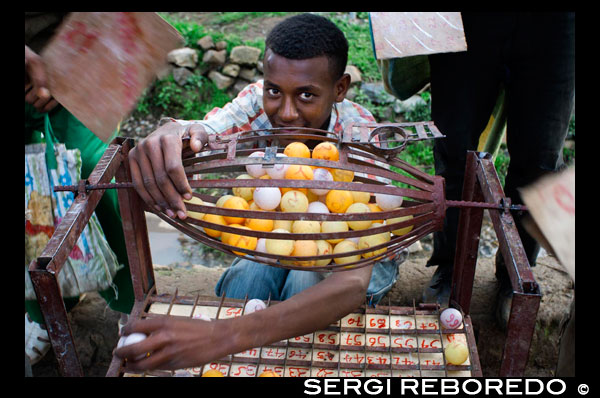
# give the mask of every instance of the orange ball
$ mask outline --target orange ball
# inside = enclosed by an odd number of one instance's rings
[[[285,179],[310,180],[314,179],[313,178],[313,170],[310,166],[306,165],[289,165],[289,166],[285,173]]]
[[[313,240],[296,240],[294,243],[294,249],[290,255],[299,257],[304,256],[316,256],[318,252],[318,248],[317,243]],[[313,266],[316,264],[316,260],[306,260],[304,261],[294,261],[294,264],[300,266]]]
[[[203,373],[201,377],[225,377],[223,373],[217,370],[213,369],[209,369],[209,370]]]
[[[343,190],[330,190],[327,194],[325,203],[329,210],[333,213],[344,213],[354,202],[351,192]]]
[[[228,209],[249,210],[249,205],[247,201],[243,198],[238,196],[233,196],[225,201],[223,204],[223,208]],[[243,224],[245,220],[245,217],[240,217],[224,216],[225,221],[229,224]]]
[[[204,217],[203,216],[203,221],[204,221],[215,224],[223,225],[227,225],[227,223],[224,218],[223,216],[215,214],[206,213]],[[208,235],[215,238],[221,236],[222,232],[218,230],[215,230],[204,227],[204,232]]]
[[[289,157],[295,157],[310,158],[311,156],[310,150],[304,143],[300,142],[293,142],[288,144],[282,153]]]
[[[252,250],[256,248],[258,239],[255,237],[235,234],[231,234],[228,240],[228,244],[232,246]],[[233,251],[236,255],[242,256],[246,255],[246,253]],[[249,230],[250,228],[244,226],[240,226],[239,229],[245,229]]]
[[[229,240],[233,233],[229,232],[222,232],[221,235],[221,242],[227,244],[229,244]],[[232,227],[239,228],[243,227],[242,225],[238,224],[230,224],[227,226]]]
[[[312,157],[314,159],[320,159],[332,161],[339,161],[339,151],[337,147],[333,143],[327,142],[322,142],[313,148]]]
[[[269,232],[273,230],[274,220],[272,219],[257,219],[247,218],[244,225],[255,231],[260,231]]]
[[[382,210],[377,204],[373,203],[367,203],[367,206],[370,208],[371,212],[381,212]],[[371,222],[376,223],[383,223],[383,220],[374,220]]]

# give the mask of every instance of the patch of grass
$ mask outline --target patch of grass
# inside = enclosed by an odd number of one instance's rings
[[[211,80],[201,75],[193,74],[184,86],[179,86],[171,75],[164,79],[158,80],[150,87],[146,91],[138,103],[136,111],[143,115],[151,113],[155,116],[159,116],[166,113],[172,117],[191,120],[197,120],[201,119],[211,110],[215,107],[222,107],[232,99],[225,92],[217,88]]]
[[[286,12],[223,12],[216,14],[214,19],[212,22],[216,24],[228,24],[242,20],[247,21],[247,20],[265,17],[273,17],[291,15],[294,13]]]
[[[494,166],[498,175],[501,184],[504,188],[506,175],[507,174],[508,168],[510,161],[510,156],[507,150],[506,144],[502,143],[494,160]]]

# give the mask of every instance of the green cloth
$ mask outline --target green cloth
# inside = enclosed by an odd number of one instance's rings
[[[134,303],[134,296],[119,208],[116,190],[106,190],[95,211],[105,235],[107,241],[120,263],[125,265],[114,277],[114,282],[118,290],[118,298],[115,294],[114,290],[110,288],[99,293],[106,301],[111,309],[123,313],[130,313]],[[58,105],[55,109],[50,111],[49,116],[53,132],[58,142],[64,143],[67,149],[79,149],[81,153],[82,164],[81,177],[86,180],[100,159],[108,145],[103,142],[62,106]],[[43,142],[40,131],[44,131],[44,114],[37,112],[34,107],[29,104],[25,103],[25,144]],[[32,320],[38,323],[44,323],[37,300],[25,300],[25,308]],[[64,298],[65,306],[67,311],[71,310],[78,302],[78,298]]]

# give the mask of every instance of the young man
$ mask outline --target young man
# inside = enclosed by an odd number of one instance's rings
[[[225,107],[211,111],[204,120],[191,122],[176,121],[163,125],[133,149],[129,156],[133,181],[139,195],[149,204],[173,217],[185,218],[184,198],[191,198],[191,189],[184,174],[181,159],[181,137],[189,134],[191,149],[200,151],[208,139],[207,134],[230,134],[245,130],[276,127],[292,130],[298,127],[320,128],[339,134],[351,122],[375,122],[373,117],[364,107],[344,99],[350,84],[350,76],[344,73],[347,60],[348,44],[342,32],[326,18],[309,14],[290,17],[274,28],[267,38],[264,59],[264,80],[250,85]],[[139,321],[125,327],[122,334],[141,332],[150,336],[144,341],[115,351],[116,356],[131,359],[148,352],[150,356],[138,361],[129,362],[131,369],[177,369],[203,364],[221,357],[315,331],[338,320],[364,303],[366,296],[377,302],[392,286],[397,276],[398,266],[404,259],[405,253],[394,259],[351,271],[335,272],[326,277],[321,273],[306,271],[291,271],[253,262],[247,259],[238,259],[223,275],[216,288],[217,296],[226,291],[227,297],[272,299],[281,302],[264,310],[236,318],[208,322],[188,319],[161,318]]]

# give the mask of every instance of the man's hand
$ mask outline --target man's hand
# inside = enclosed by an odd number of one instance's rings
[[[129,154],[129,161],[133,184],[137,192],[144,201],[158,211],[164,211],[169,217],[173,218],[177,216],[181,219],[186,219],[186,209],[183,199],[188,200],[192,198],[192,191],[185,174],[181,156],[183,147],[182,138],[190,137],[190,148],[195,152],[199,152],[208,141],[208,136],[202,125],[192,124],[187,128],[175,122],[170,122],[160,127],[133,148]]]
[[[231,332],[227,332],[230,320],[218,320],[208,321],[178,317],[160,316],[155,318],[140,320],[126,326],[122,330],[122,335],[128,335],[135,332],[145,333],[148,337],[141,342],[116,349],[113,354],[118,357],[127,359],[126,369],[139,371],[150,369],[173,370],[199,366],[227,355],[227,342]],[[135,358],[143,358],[136,361]]]
[[[47,86],[47,74],[41,57],[27,46],[25,46],[25,101],[35,107],[38,112],[45,113],[53,109],[58,103],[52,96]]]

